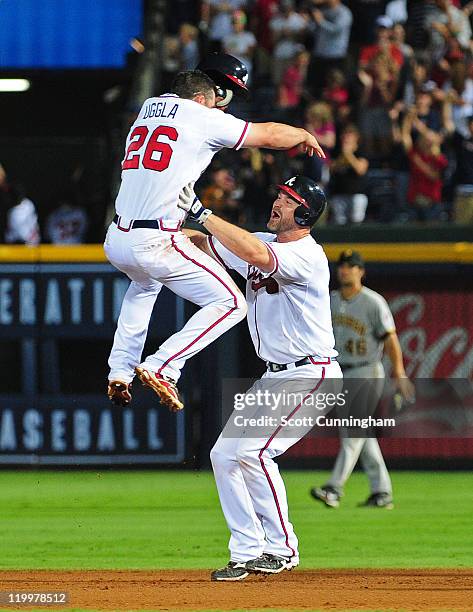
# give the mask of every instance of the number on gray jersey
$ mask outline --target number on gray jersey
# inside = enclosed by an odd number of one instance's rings
[[[395,323],[387,302],[382,296],[364,286],[361,291],[350,300],[344,300],[339,290],[331,292],[331,308],[335,341],[335,347],[339,353],[339,360],[342,365],[355,365],[380,361],[382,357],[385,335],[395,330]]]

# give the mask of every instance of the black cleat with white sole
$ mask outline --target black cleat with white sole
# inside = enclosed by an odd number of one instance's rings
[[[245,579],[249,575],[249,571],[248,571],[244,562],[237,562],[231,561],[224,567],[216,570],[212,572],[211,577],[211,581],[239,581]]]
[[[337,490],[332,487],[328,485],[325,485],[321,487],[313,487],[310,491],[311,496],[315,499],[324,503],[327,507],[334,508],[338,508],[340,504],[340,495]]]
[[[391,494],[386,492],[373,493],[375,494],[370,495],[366,501],[359,504],[358,503],[359,507],[371,507],[389,509],[389,510],[394,508],[393,498]]]
[[[298,565],[298,561],[293,558],[280,556],[267,553],[264,554],[253,560],[246,562],[245,566],[247,570],[253,573],[276,574],[281,572],[284,570],[290,570]]]

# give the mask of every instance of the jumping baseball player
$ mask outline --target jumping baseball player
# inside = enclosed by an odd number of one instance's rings
[[[211,578],[216,581],[237,581],[246,578],[250,572],[273,574],[295,567],[299,564],[298,541],[288,517],[288,507],[284,484],[274,458],[283,453],[311,429],[313,424],[290,425],[289,432],[283,424],[283,416],[289,421],[314,416],[314,406],[308,403],[308,398],[327,389],[334,380],[340,382],[342,375],[336,359],[329,301],[329,267],[324,251],[311,236],[311,228],[325,210],[326,200],[322,189],[310,178],[295,176],[280,186],[267,226],[272,233],[252,234],[223,220],[204,208],[193,193],[186,188],[180,198],[180,204],[213,235],[209,239],[203,233],[188,231],[193,241],[222,264],[239,272],[246,280],[246,295],[249,329],[258,356],[266,362],[267,371],[246,394],[269,388],[273,394],[281,394],[286,388],[297,389],[300,400],[288,401],[278,414],[280,418],[262,430],[249,427],[235,430],[238,409],[233,412],[211,452],[211,459],[221,504],[230,532],[230,562],[224,567],[213,572]],[[265,414],[265,406],[259,406],[252,416],[256,418]]]
[[[339,353],[339,361],[345,378],[355,379],[353,387],[365,387],[366,392],[355,397],[372,404],[372,413],[381,397],[385,374],[381,360],[384,350],[391,362],[393,379],[405,399],[410,400],[413,396],[413,387],[405,373],[401,349],[395,329],[395,323],[386,300],[379,294],[361,284],[366,270],[364,262],[358,251],[346,250],[340,254],[337,265],[337,274],[341,289],[331,292],[331,307],[336,346]],[[343,435],[340,441],[341,445],[331,477],[324,486],[311,488],[311,495],[329,507],[335,508],[339,506],[344,486],[359,458],[370,483],[371,493],[362,506],[393,509],[392,484],[377,439],[373,437],[356,438]]]
[[[176,384],[186,360],[197,353],[244,317],[247,309],[244,299],[229,275],[211,258],[197,249],[180,230],[186,214],[177,207],[179,193],[184,185],[199,178],[216,152],[225,147],[239,149],[243,146],[285,149],[303,143],[308,154],[324,155],[315,138],[305,130],[278,123],[251,124],[215,109],[227,94],[220,85],[217,91],[214,81],[200,70],[178,73],[170,93],[146,100],[129,132],[122,167],[122,182],[116,201],[116,215],[107,232],[104,248],[110,262],[129,277],[131,282],[123,302],[109,362],[110,369],[108,395],[113,403],[123,406],[131,402],[131,382],[136,373],[144,385],[149,386],[172,411],[182,409],[183,405],[179,397]],[[201,307],[182,329],[163,343],[156,352],[140,363],[150,317],[157,297],[163,285]],[[221,75],[230,91],[245,91],[246,70],[239,60],[225,55],[220,58]]]

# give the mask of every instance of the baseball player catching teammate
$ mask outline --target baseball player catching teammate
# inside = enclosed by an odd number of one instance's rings
[[[405,373],[401,348],[395,329],[395,323],[386,300],[376,292],[362,285],[365,269],[364,261],[357,251],[347,250],[341,253],[337,263],[337,275],[341,289],[331,292],[331,309],[336,345],[344,378],[356,379],[353,386],[362,388],[364,383],[366,393],[357,395],[361,402],[371,403],[371,412],[375,410],[383,389],[385,373],[381,360],[384,351],[391,362],[393,379],[405,400],[412,400],[415,390]],[[339,507],[344,485],[351,474],[359,458],[370,483],[371,493],[362,506],[393,509],[392,484],[378,441],[373,437],[356,438],[343,435],[340,440],[341,446],[330,479],[324,486],[311,488],[311,495],[329,507]],[[370,406],[360,406],[360,408],[369,410]]]
[[[224,55],[211,58],[208,63],[210,73],[219,76],[219,85],[201,70],[178,73],[171,92],[145,101],[127,137],[125,154],[122,164],[122,182],[116,201],[116,215],[108,230],[104,246],[109,261],[130,278],[131,282],[123,301],[109,361],[110,369],[108,395],[113,404],[124,406],[131,401],[131,383],[136,373],[144,385],[149,386],[172,411],[183,407],[176,385],[185,362],[242,319],[247,310],[244,298],[228,274],[211,258],[194,246],[181,230],[185,214],[177,205],[180,190],[190,182],[198,179],[217,151],[223,148],[260,147],[284,149],[302,144],[308,154],[324,155],[316,139],[305,130],[278,123],[248,123],[218,110],[227,106],[233,92],[245,92],[247,73],[243,64],[231,56]],[[163,285],[201,307],[182,329],[167,340],[141,363],[141,356],[153,307]]]
[[[267,226],[272,233],[252,234],[223,220],[202,207],[192,190],[186,188],[181,195],[180,205],[213,235],[209,238],[200,232],[188,231],[193,242],[224,265],[237,271],[246,279],[246,299],[248,306],[248,325],[257,355],[266,362],[267,371],[245,395],[250,395],[258,390],[271,389],[271,393],[281,395],[289,386],[301,401],[288,400],[275,423],[271,422],[269,428],[235,427],[238,410],[233,412],[211,452],[211,459],[221,504],[231,534],[229,546],[230,560],[226,566],[213,572],[211,578],[216,581],[239,581],[254,573],[276,574],[299,564],[298,541],[288,517],[288,507],[284,484],[274,458],[283,453],[311,429],[311,424],[282,426],[282,416],[289,421],[314,415],[314,406],[307,399],[329,388],[334,382],[340,384],[342,375],[336,356],[330,311],[328,262],[322,247],[311,237],[310,230],[326,208],[326,198],[320,187],[310,178],[295,176],[279,187]],[[268,412],[267,405],[258,407],[252,416],[256,418]]]

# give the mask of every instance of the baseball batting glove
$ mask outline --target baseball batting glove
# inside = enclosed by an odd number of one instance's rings
[[[193,220],[203,225],[205,222],[212,213],[211,209],[206,209],[202,204],[196,195],[193,188],[194,183],[190,183],[181,190],[179,196],[178,207],[186,211],[189,217]]]

